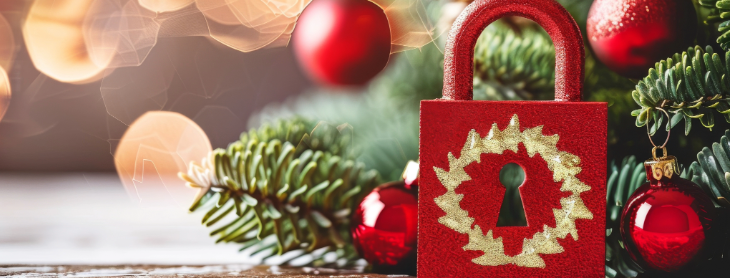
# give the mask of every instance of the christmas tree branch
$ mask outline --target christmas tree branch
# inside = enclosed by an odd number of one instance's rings
[[[730,106],[727,101],[730,89],[730,54],[721,55],[713,52],[712,48],[708,46],[704,51],[698,46],[680,54],[678,53],[671,58],[657,62],[655,68],[650,69],[648,75],[636,85],[636,89],[632,93],[633,100],[642,107],[631,112],[636,118],[636,126],[641,127],[653,122],[650,131],[651,135],[658,130],[665,119],[661,110],[665,110],[670,113],[670,119],[666,119],[666,131],[677,125],[681,120],[685,120],[685,134],[689,134],[692,125],[691,119],[698,119],[703,126],[711,129],[714,125],[714,119],[713,110],[723,115],[726,121],[730,122]]]
[[[610,169],[610,174],[607,185],[607,194],[606,198],[607,202],[606,235],[606,276],[611,278],[616,277],[620,274],[626,277],[635,277],[644,271],[633,261],[623,247],[623,242],[620,233],[620,222],[623,206],[634,191],[646,181],[646,176],[642,163],[636,161],[634,156],[624,158],[618,166],[612,162]]]
[[[690,179],[700,187],[710,198],[719,210],[718,218],[728,218],[727,210],[730,206],[730,130],[726,130],[719,142],[714,142],[711,148],[705,146],[697,155],[697,161],[692,162],[688,170],[683,172],[681,178]],[[717,252],[714,256],[720,258],[727,258],[730,254],[730,247],[725,240],[723,245],[718,246]],[[720,230],[728,231],[728,227],[726,221],[717,221],[724,224],[718,224]],[[722,262],[722,260],[716,260],[715,261]]]
[[[539,95],[548,92],[552,94],[554,83],[555,51],[550,37],[537,25],[524,19],[508,18],[508,20],[501,21],[488,26],[479,38],[475,47],[474,62],[475,97],[486,92],[486,99],[535,99]]]
[[[726,130],[724,135],[720,138],[720,142],[716,142],[712,144],[712,148],[705,147],[697,155],[697,160],[690,165],[687,175],[693,182],[697,184],[719,205],[730,207],[730,173],[730,139],[730,130]]]
[[[314,125],[299,118],[286,121],[281,121],[273,126],[267,125],[243,134],[240,140],[229,145],[227,150],[219,149],[214,151],[199,165],[192,163],[187,173],[179,173],[189,186],[202,189],[190,211],[206,210],[201,223],[207,226],[215,226],[210,236],[217,236],[217,242],[232,242],[242,244],[241,250],[250,251],[252,255],[268,251],[267,256],[279,255],[294,250],[303,250],[302,255],[327,246],[347,261],[357,257],[349,244],[349,216],[362,197],[378,184],[378,174],[374,171],[365,171],[364,166],[350,159],[345,148],[349,135],[332,126],[321,124],[317,125],[312,133],[307,133]]]
[[[708,8],[710,12],[705,20],[705,24],[711,25],[716,23],[720,23],[718,26],[718,31],[722,34],[717,39],[717,41],[723,49],[727,51],[730,46],[730,0],[700,0],[699,3],[702,7]]]

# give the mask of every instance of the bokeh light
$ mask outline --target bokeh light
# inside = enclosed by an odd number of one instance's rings
[[[15,50],[15,41],[13,33],[11,27],[9,23],[4,16],[0,15],[0,65],[6,72],[10,70],[14,58]]]
[[[107,64],[100,65],[91,60],[84,38],[83,25],[87,12],[94,2],[93,0],[58,0],[56,1],[35,1],[29,11],[23,27],[23,36],[29,54],[36,68],[41,72],[61,82],[74,83],[85,83],[95,81],[102,77]]]
[[[241,0],[237,1],[221,0],[196,0],[196,5],[205,16],[207,21],[211,37],[227,46],[245,52],[256,50],[268,46],[272,47],[287,45],[297,19],[299,15],[311,0]]]
[[[151,11],[156,12],[168,12],[178,10],[193,3],[195,0],[139,0],[139,5]]]
[[[391,30],[391,53],[401,52],[406,50],[420,48],[434,41],[440,34],[435,32],[436,30],[435,25],[431,23],[427,15],[425,7],[421,1],[417,0],[371,0],[383,9],[388,19]]]
[[[10,103],[11,94],[10,83],[6,71],[0,66],[0,122],[5,114],[7,110]]]
[[[111,68],[137,66],[141,65],[157,42],[160,23],[155,20],[157,14],[140,6],[137,1],[106,1],[96,0],[89,9],[83,23],[83,34],[90,58],[97,66]]]
[[[187,208],[192,202],[197,192],[184,186],[184,182],[176,176],[178,172],[187,172],[187,168],[190,162],[199,161],[207,156],[212,149],[210,142],[202,129],[190,119],[178,113],[161,111],[147,112],[132,124],[121,139],[114,155],[114,160],[118,175],[130,197],[145,206],[178,206]]]

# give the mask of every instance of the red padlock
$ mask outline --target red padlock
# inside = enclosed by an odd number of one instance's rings
[[[578,26],[568,12],[554,0],[476,0],[463,11],[450,30],[445,57],[443,99],[421,101],[419,202],[418,277],[604,277],[605,241],[607,103],[581,102],[584,67],[584,45]],[[521,16],[533,20],[545,28],[555,44],[556,64],[555,101],[472,101],[473,68],[473,50],[478,37],[487,25],[505,15]],[[519,189],[526,219],[526,226],[511,226],[497,225],[506,189],[500,182],[500,172],[504,165],[517,163],[525,171],[525,178]]]

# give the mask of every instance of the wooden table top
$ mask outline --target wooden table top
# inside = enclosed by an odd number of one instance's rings
[[[31,277],[123,277],[263,277],[284,278],[327,277],[340,278],[371,277],[375,278],[386,277],[410,277],[405,275],[391,275],[365,274],[357,270],[339,270],[323,268],[312,268],[308,267],[298,268],[271,266],[256,266],[237,264],[230,265],[201,265],[197,266],[153,265],[125,265],[107,266],[67,265],[46,266],[38,265],[34,266],[28,265],[0,265],[0,276]]]
[[[252,277],[408,277],[401,275],[391,276],[361,273],[364,263],[357,264],[359,268],[349,270],[305,267],[287,267],[265,266],[276,264],[276,256],[263,261],[261,254],[253,255],[237,251],[240,247],[234,244],[217,244],[209,236],[209,229],[200,224],[201,214],[188,214],[185,208],[165,207],[150,207],[136,203],[128,196],[115,173],[0,173],[0,276],[31,277]]]

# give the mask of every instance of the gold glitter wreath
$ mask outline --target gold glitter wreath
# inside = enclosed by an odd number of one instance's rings
[[[517,114],[512,117],[508,127],[500,131],[495,122],[486,137],[481,138],[475,130],[470,130],[465,144],[458,159],[452,153],[448,154],[450,172],[434,166],[436,174],[443,186],[447,189],[446,193],[434,199],[436,203],[447,214],[437,220],[442,224],[458,232],[469,236],[469,243],[462,248],[466,250],[484,251],[484,255],[471,260],[476,264],[490,266],[513,264],[523,267],[545,268],[545,262],[538,254],[555,254],[564,252],[563,247],[558,243],[557,238],[564,239],[569,233],[574,240],[578,241],[578,232],[575,225],[575,219],[592,219],[593,215],[584,204],[579,194],[591,189],[587,186],[575,177],[580,171],[580,157],[557,149],[558,135],[546,136],[542,134],[542,126],[527,129],[521,133]],[[543,226],[543,231],[523,240],[522,252],[514,257],[505,254],[501,237],[494,239],[490,229],[485,236],[478,224],[473,226],[474,218],[468,216],[468,212],[462,209],[459,204],[464,194],[456,194],[455,190],[462,182],[471,180],[470,176],[465,172],[464,167],[474,162],[479,162],[482,153],[502,154],[506,149],[517,153],[519,143],[523,144],[531,158],[537,153],[546,161],[555,182],[563,181],[560,191],[570,191],[572,195],[560,199],[561,209],[553,209],[557,227]]]

